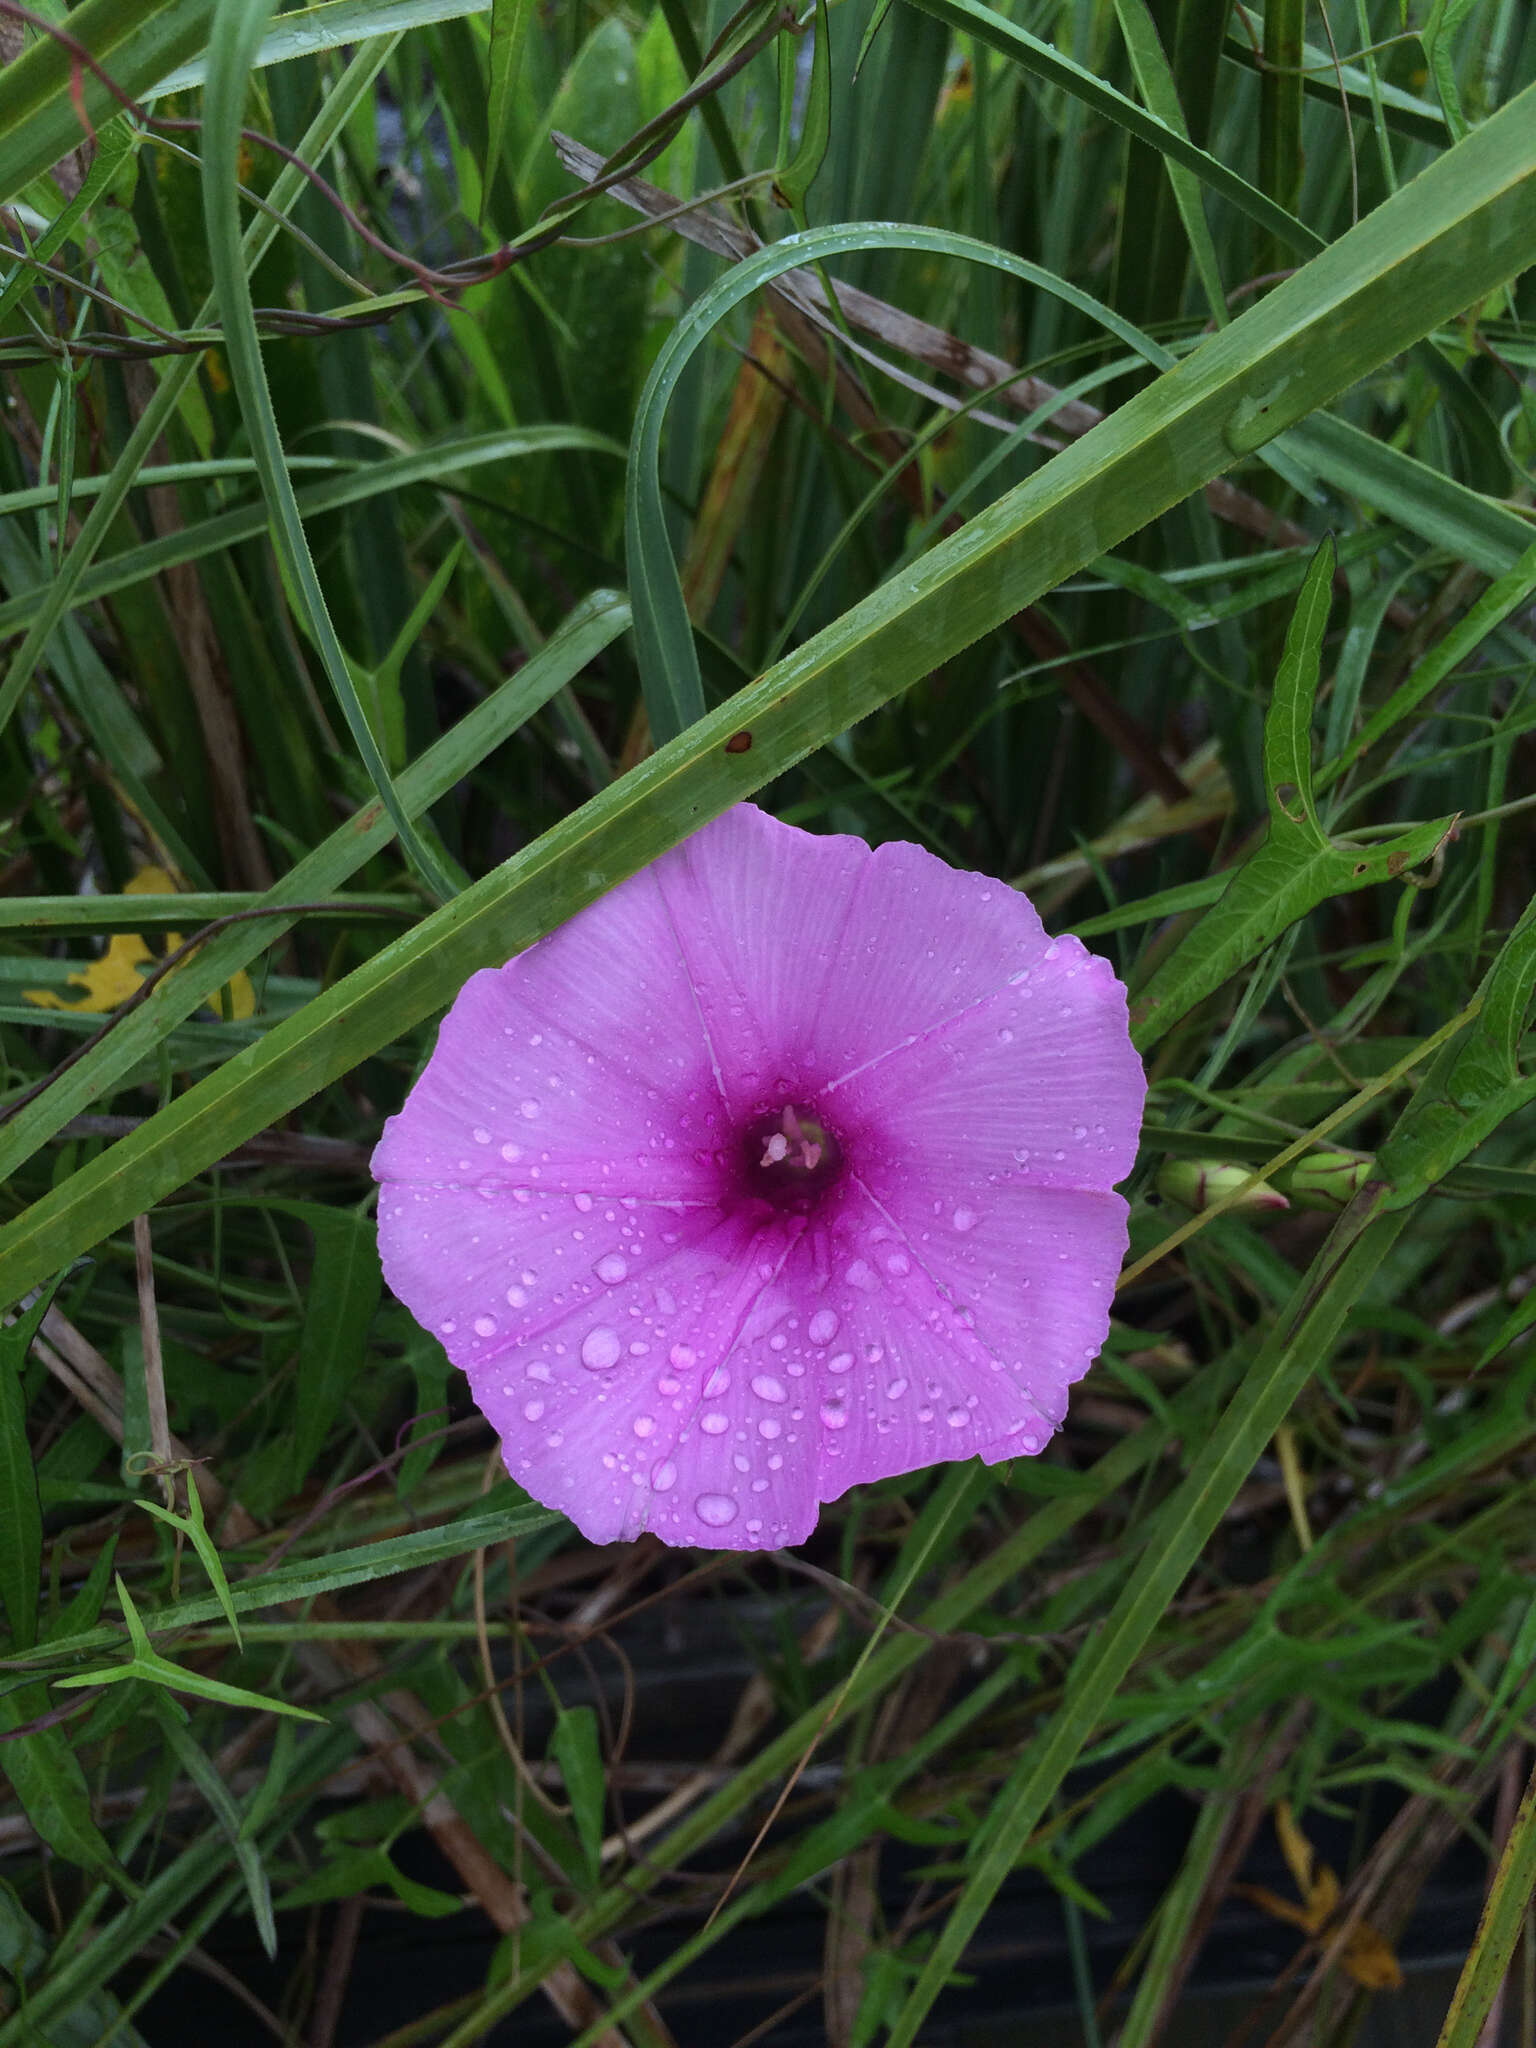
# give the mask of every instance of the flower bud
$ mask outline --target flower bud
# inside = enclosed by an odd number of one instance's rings
[[[1284,1211],[1289,1206],[1286,1196],[1261,1180],[1244,1187],[1250,1179],[1250,1170],[1240,1163],[1228,1161],[1204,1161],[1186,1158],[1166,1161],[1156,1177],[1156,1189],[1165,1198],[1197,1212],[1213,1207],[1241,1187],[1245,1191],[1227,1206],[1234,1212]]]
[[[1359,1192],[1369,1177],[1373,1162],[1370,1158],[1337,1149],[1319,1149],[1308,1153],[1285,1172],[1284,1185],[1292,1200],[1301,1208],[1332,1213],[1341,1212]]]

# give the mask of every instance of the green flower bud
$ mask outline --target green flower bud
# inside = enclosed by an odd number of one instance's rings
[[[1249,1181],[1249,1168],[1235,1162],[1175,1159],[1166,1161],[1156,1177],[1156,1189],[1165,1198],[1198,1213],[1213,1206]],[[1233,1212],[1282,1211],[1289,1206],[1286,1196],[1260,1180],[1246,1187],[1240,1197],[1229,1205]]]
[[[1330,1213],[1342,1212],[1360,1191],[1369,1177],[1373,1164],[1370,1158],[1338,1149],[1319,1149],[1308,1153],[1285,1172],[1282,1183],[1298,1207]]]

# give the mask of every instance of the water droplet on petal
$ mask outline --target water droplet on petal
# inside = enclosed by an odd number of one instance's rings
[[[839,1327],[839,1319],[835,1312],[829,1309],[820,1309],[811,1317],[808,1327],[808,1335],[811,1342],[821,1346],[829,1344],[836,1335]]]
[[[650,1483],[653,1491],[659,1494],[668,1492],[676,1484],[677,1474],[675,1465],[669,1460],[664,1460],[656,1465],[651,1474]]]
[[[887,1272],[896,1277],[903,1277],[910,1272],[910,1260],[906,1253],[898,1249],[888,1255],[885,1262]]]
[[[725,1433],[730,1425],[728,1416],[720,1410],[704,1413],[700,1419],[700,1427],[705,1434],[718,1435]]]
[[[506,1290],[506,1298],[508,1305],[514,1308],[520,1308],[525,1305],[527,1297],[525,1289],[517,1285],[513,1285]]]
[[[540,1112],[540,1106],[535,1099],[529,1098],[523,1100],[520,1104],[520,1112],[525,1119],[536,1119]]]
[[[471,1134],[476,1144],[485,1145],[490,1143],[491,1135],[489,1131],[482,1127],[476,1126]]]
[[[782,1433],[782,1424],[774,1417],[763,1417],[757,1424],[759,1434],[766,1440],[774,1440]]]
[[[853,1354],[849,1350],[834,1355],[827,1363],[827,1369],[831,1374],[841,1375],[850,1370],[854,1362]]]
[[[870,1266],[863,1260],[854,1260],[847,1269],[845,1277],[849,1284],[858,1288],[867,1288],[872,1284],[873,1277]]]
[[[843,1428],[847,1424],[848,1416],[846,1408],[839,1404],[829,1402],[822,1404],[819,1412],[821,1422],[827,1429],[836,1430]]]
[[[474,1329],[476,1334],[483,1338],[488,1338],[494,1335],[497,1329],[497,1323],[494,1317],[488,1314],[479,1316],[474,1320]]]
[[[653,1417],[643,1414],[635,1417],[632,1424],[633,1433],[639,1438],[644,1439],[652,1435],[655,1428],[655,1422]]]
[[[616,1364],[621,1354],[622,1347],[618,1334],[605,1326],[598,1326],[591,1330],[582,1342],[580,1354],[583,1365],[594,1371],[606,1371]]]
[[[739,1512],[739,1505],[735,1500],[722,1494],[706,1493],[696,1499],[695,1510],[700,1520],[710,1527],[719,1528],[727,1526],[735,1520]]]
[[[757,1375],[751,1381],[752,1390],[760,1399],[781,1404],[787,1399],[786,1391],[781,1382],[769,1375]]]
[[[696,1363],[696,1353],[690,1345],[676,1344],[671,1349],[669,1355],[670,1363],[680,1370],[685,1370]]]
[[[950,1427],[956,1429],[963,1427],[969,1422],[970,1418],[968,1411],[962,1407],[957,1407],[949,1410],[946,1419]]]
[[[522,1157],[521,1148],[514,1143],[506,1142],[500,1148],[501,1157],[508,1163],[514,1163]]]
[[[886,1397],[892,1400],[900,1399],[907,1390],[909,1382],[905,1377],[898,1377],[890,1382],[886,1388]]]
[[[538,1399],[531,1399],[524,1404],[523,1412],[525,1419],[531,1422],[535,1422],[541,1418],[545,1411],[545,1403]]]
[[[953,1212],[952,1225],[957,1232],[965,1233],[974,1228],[979,1219],[977,1213],[972,1208],[960,1207]]]
[[[607,1254],[596,1262],[595,1271],[598,1278],[606,1284],[616,1285],[626,1277],[628,1269],[627,1263],[623,1256],[615,1252]]]

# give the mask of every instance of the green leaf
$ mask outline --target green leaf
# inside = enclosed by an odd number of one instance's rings
[[[595,1711],[587,1706],[568,1708],[560,1706],[549,1743],[549,1753],[559,1765],[576,1831],[586,1859],[588,1884],[595,1884],[601,1876],[601,1853],[607,1797],[606,1778]]]
[[[442,901],[456,893],[456,882],[412,822],[401,801],[354,684],[311,555],[270,396],[241,238],[239,211],[239,158],[244,105],[252,59],[276,0],[216,0],[202,133],[202,181],[208,244],[228,363],[260,476],[273,539],[299,620],[318,652],[366,770],[394,824],[401,848],[431,891]]]
[[[1048,589],[1503,280],[1529,257],[1529,199],[1536,176],[1536,89],[1527,89],[1254,307],[939,545],[887,588],[878,589],[635,770],[142,1125],[16,1219],[0,1238],[0,1300],[13,1299],[446,1002],[474,968],[503,962],[617,882],[1016,613]],[[727,752],[726,741],[745,729],[751,748]]]
[[[241,1644],[241,1632],[222,1561],[207,1526],[194,1472],[189,1466],[185,1474],[189,1508],[188,1516],[183,1518],[162,1505],[143,1499],[139,1503],[147,1512],[181,1532],[192,1544],[208,1576],[216,1597],[234,1635],[237,1646]]]
[[[1168,128],[1188,141],[1188,132],[1175,81],[1146,0],[1115,0],[1117,18],[1140,92],[1151,112]],[[1218,325],[1225,325],[1229,317],[1218,261],[1197,179],[1188,168],[1169,158],[1164,166],[1211,316]]]
[[[116,1870],[116,1860],[92,1817],[89,1789],[66,1728],[56,1725],[38,1727],[21,1736],[13,1731],[47,1714],[50,1704],[42,1685],[27,1685],[0,1695],[0,1768],[41,1840],[68,1864],[107,1874]]]
[[[1509,1972],[1517,1942],[1526,1927],[1531,1898],[1536,1888],[1536,1775],[1529,1780],[1503,1852],[1496,1867],[1473,1946],[1464,1965],[1436,2048],[1475,2048],[1494,2001]]]
[[[8,1618],[13,1642],[18,1649],[28,1648],[36,1641],[42,1547],[42,1510],[27,1430],[27,1405],[22,1376],[33,1341],[63,1278],[62,1272],[43,1288],[34,1302],[12,1323],[0,1328],[0,1527],[6,1532],[0,1543],[0,1602]]]
[[[1328,899],[1399,877],[1431,856],[1452,830],[1453,818],[1412,827],[1395,840],[1367,845],[1336,844],[1323,829],[1316,810],[1311,759],[1311,722],[1320,673],[1321,648],[1331,602],[1335,550],[1327,541],[1316,552],[1295,607],[1265,726],[1264,765],[1270,816],[1266,838],[1230,879],[1223,894],[1136,996],[1131,1007],[1133,1040],[1146,1050],[1201,1001],[1262,953],[1291,925]]]
[[[703,716],[704,698],[696,645],[670,540],[662,496],[660,463],[662,422],[678,382],[694,353],[735,306],[786,272],[842,254],[878,249],[928,252],[975,260],[1063,299],[1160,368],[1172,363],[1166,351],[1100,302],[1041,267],[974,238],[939,229],[856,223],[800,231],[739,262],[686,310],[660,351],[637,405],[626,485],[626,553],[638,664],[652,730],[659,742],[673,739]]]
[[[133,1655],[123,1664],[52,1680],[57,1689],[97,1687],[138,1679],[177,1693],[184,1693],[220,1704],[260,1712],[281,1714],[322,1723],[325,1717],[280,1700],[268,1697],[178,1667],[154,1650],[142,1621],[120,1576],[116,1588],[129,1631]]]
[[[207,42],[214,0],[85,0],[68,15],[69,35],[93,54],[93,66],[77,66],[64,42],[44,33],[0,72],[0,203],[10,202],[30,182],[87,139],[90,132],[105,130],[122,110],[121,95],[134,99]]]
[[[1048,43],[976,0],[906,0],[908,4],[999,50],[1027,71],[1080,100],[1093,111],[1154,148],[1170,162],[1188,170],[1294,252],[1307,257],[1323,248],[1322,240],[1285,209],[1175,129]]]
[[[276,1959],[277,1939],[269,1881],[256,1844],[247,1837],[242,1815],[215,1767],[188,1731],[181,1709],[161,1693],[154,1697],[154,1714],[163,1740],[201,1793],[227,1837],[245,1886],[259,1935],[269,1959]]]
[[[491,0],[489,63],[489,93],[487,109],[488,152],[482,193],[481,220],[484,225],[497,159],[504,161],[510,176],[516,169],[506,151],[513,135],[511,118],[514,94],[529,23],[533,17],[533,0]]]
[[[103,541],[115,526],[126,496],[196,377],[200,358],[189,353],[165,367],[131,434],[118,451],[111,474],[45,592],[39,611],[0,682],[0,727],[7,722]],[[284,215],[308,188],[300,163],[314,164],[324,156],[390,54],[393,44],[380,38],[357,53],[330,92],[267,195],[264,211],[249,225],[241,245],[245,260],[254,266],[272,243]],[[200,22],[208,18],[207,0],[172,0],[147,10],[135,0],[90,0],[70,17],[72,32],[85,37],[87,14],[104,34],[108,23],[119,32],[125,15],[133,22],[152,17],[156,26],[195,15]],[[40,49],[57,50],[56,44],[40,45],[0,73],[0,164],[5,158],[4,134],[9,93]],[[203,325],[212,313],[214,301],[208,300],[193,325]],[[130,80],[120,71],[116,76],[125,87]],[[91,47],[102,55],[102,43],[93,41]]]
[[[180,1023],[293,927],[294,915],[285,906],[330,898],[338,887],[388,844],[392,835],[387,815],[377,803],[363,809],[302,858],[259,900],[273,908],[272,920],[249,920],[214,938],[51,1087],[0,1127],[0,1180],[8,1177],[68,1120],[121,1081]],[[629,606],[613,593],[598,591],[577,607],[541,650],[429,748],[400,779],[400,796],[418,816],[461,780],[629,625]]]
[[[793,158],[777,172],[774,183],[775,195],[803,222],[804,197],[820,171],[828,150],[831,132],[830,39],[825,0],[816,0],[812,67],[806,99],[800,141]]]
[[[299,1204],[294,1206],[314,1234],[315,1255],[306,1295],[306,1311],[300,1340],[291,1478],[295,1491],[310,1471],[340,1413],[348,1391],[367,1358],[369,1328],[383,1288],[375,1227],[369,1216],[316,1204]]]

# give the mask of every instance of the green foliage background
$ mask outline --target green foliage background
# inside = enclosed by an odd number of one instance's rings
[[[581,2045],[690,2039],[668,1987],[707,1979],[734,1927],[805,1893],[826,1913],[822,2014],[836,2048],[918,2041],[1006,1880],[1028,1866],[1058,1891],[1086,2042],[1163,2039],[1207,1925],[1247,1847],[1278,1818],[1357,1814],[1357,1851],[1271,2011],[1270,2042],[1349,2042],[1427,1879],[1458,1838],[1487,1857],[1487,1908],[1440,2041],[1471,2048],[1497,2000],[1534,2036],[1536,1813],[1524,1786],[1536,1685],[1531,844],[1536,18],[1519,0],[1269,0],[950,0],[536,5],[527,0],[90,0],[0,13],[0,345],[9,399],[0,451],[0,1303],[0,1765],[0,2044],[140,2042],[142,2007],[244,1914],[286,1973],[276,2002],[242,1991],[273,2039],[330,2048],[362,1912],[484,1913],[501,1938],[482,1979],[386,2036],[463,2048],[537,1996]],[[906,839],[1014,883],[1116,961],[1152,1084],[1115,1330],[1050,1452],[1005,1470],[955,1467],[848,1496],[799,1559],[594,1552],[507,1481],[442,1352],[381,1289],[365,1160],[454,992],[746,795],[807,826]],[[756,1663],[725,1746],[655,1792],[581,1658],[644,1601],[703,1609]],[[1087,1964],[1085,1854],[1172,1787],[1194,1821],[1178,1874],[1099,2006]],[[877,1879],[888,1841],[927,1858],[904,1906]],[[424,1885],[392,1851],[425,1828],[453,1887]],[[628,1939],[665,1916],[666,1960],[639,1973]]]

